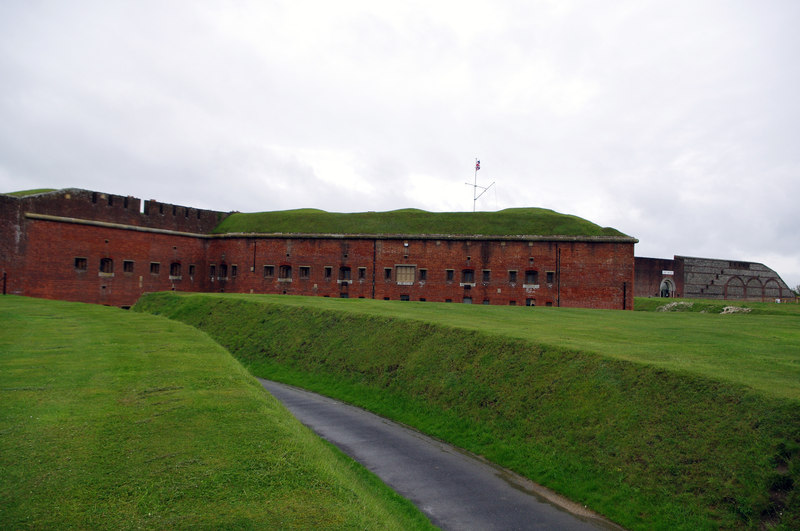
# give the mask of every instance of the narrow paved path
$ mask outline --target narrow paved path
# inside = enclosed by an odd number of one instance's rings
[[[397,492],[411,501],[425,513],[434,524],[444,529],[463,530],[557,529],[562,530],[611,529],[616,527],[584,510],[578,505],[563,499],[556,505],[535,494],[536,489],[545,490],[528,481],[415,431],[363,410],[305,390],[266,380],[260,380],[263,386],[279,400],[303,423],[374,473]]]

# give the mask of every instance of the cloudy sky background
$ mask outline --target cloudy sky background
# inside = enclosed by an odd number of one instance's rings
[[[637,237],[636,255],[671,258],[674,254],[762,262],[776,270],[792,288],[800,283],[800,148],[800,1],[766,0],[470,1],[338,2],[316,1],[62,1],[5,0],[0,3],[0,192],[46,187],[75,187],[218,210],[251,212],[311,207],[338,212],[419,208],[432,211],[472,211],[475,157],[481,160],[478,185],[494,184],[477,202],[478,211],[535,205],[579,216]]]

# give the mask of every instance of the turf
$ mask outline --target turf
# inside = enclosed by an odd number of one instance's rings
[[[508,236],[518,235],[624,237],[623,233],[611,228],[603,228],[582,218],[539,208],[518,208],[492,212],[477,212],[435,213],[413,209],[407,209],[385,212],[335,213],[312,209],[254,213],[232,213],[215,228],[214,233],[279,233],[340,234],[481,235]]]
[[[369,408],[477,453],[548,486],[632,529],[756,528],[761,527],[796,528],[800,523],[800,500],[795,487],[800,478],[800,402],[797,398],[798,335],[797,316],[681,314],[540,308],[532,309],[437,304],[258,296],[175,295],[171,293],[146,296],[135,308],[160,313],[199,327],[235,354],[253,373],[301,385]],[[760,376],[743,378],[723,367],[731,358],[741,366],[760,370]],[[762,389],[763,381],[774,377],[794,390]],[[734,357],[725,351],[745,340],[749,346]],[[770,355],[775,334],[786,350]],[[769,377],[777,360],[786,366]]]
[[[18,197],[24,197],[29,195],[33,195],[43,193],[55,191],[55,189],[43,188],[41,189],[34,189],[21,191],[9,192],[2,195],[6,195]]]
[[[405,529],[430,527],[423,515],[369,473],[303,427],[220,346],[193,328],[155,316],[99,306],[6,296],[0,298],[0,525],[5,529],[257,528],[262,529]]]

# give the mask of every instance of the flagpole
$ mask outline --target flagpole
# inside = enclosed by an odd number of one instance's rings
[[[477,157],[475,160],[474,173],[474,180],[472,185],[473,187],[473,213],[477,212],[476,211],[476,203],[478,198],[479,198],[495,184],[493,181],[488,187],[478,186],[477,183],[477,172],[480,168],[480,161]],[[481,194],[477,194],[477,189],[480,188],[483,190]],[[468,182],[464,184],[470,185]]]
[[[476,203],[477,199],[476,195],[477,191],[477,173],[479,166],[479,161],[476,157],[475,161],[474,170],[473,197],[473,214],[476,210]]]

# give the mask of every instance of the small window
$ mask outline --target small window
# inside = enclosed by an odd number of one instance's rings
[[[110,258],[102,258],[100,262],[100,267],[99,272],[109,274],[113,273],[113,260]]]
[[[349,293],[343,292],[344,293],[340,293],[340,298],[346,299],[349,298]]]
[[[528,284],[533,285],[538,284],[538,271],[533,270],[529,270],[525,272],[525,284]]]
[[[472,298],[470,297],[464,297],[462,302],[465,304],[472,304]]]
[[[188,271],[190,276],[194,276],[195,275],[196,267],[194,264],[190,264],[189,267]]]
[[[159,274],[160,270],[160,263],[155,262],[151,262],[150,265],[150,273],[155,275]]]
[[[358,276],[359,280],[364,280],[366,277],[366,268],[364,267],[359,267],[358,270]]]
[[[292,267],[289,265],[282,265],[279,269],[279,278],[282,279],[286,280],[287,279],[291,279],[292,275]]]
[[[488,305],[490,304],[490,300],[488,299],[484,299],[482,303],[484,305]]]
[[[324,278],[329,281],[332,277],[332,266],[325,266],[324,269]]]
[[[397,266],[396,271],[396,280],[398,284],[405,285],[411,285],[414,283],[416,266],[409,266],[403,265],[401,266]]]
[[[88,262],[87,258],[77,257],[74,260],[74,267],[76,270],[83,271],[87,270],[88,266]]]
[[[527,298],[529,299],[526,299],[526,306],[530,306],[532,307],[536,305],[535,299],[531,298]]]
[[[551,307],[553,306],[553,302],[552,301],[548,301],[545,303],[546,307]]]
[[[299,269],[299,278],[302,279],[309,279],[310,277],[310,266],[300,266]]]
[[[490,282],[491,271],[489,270],[483,270],[482,273],[482,282]]]
[[[213,264],[212,263],[209,267],[210,278],[213,280],[216,275],[216,266]]]
[[[468,269],[464,269],[466,270],[462,270],[462,283],[474,283],[474,270]]]
[[[339,272],[339,280],[351,280],[351,268],[347,266],[341,266]]]
[[[516,306],[516,301],[514,300],[510,300],[509,303],[510,306]]]
[[[446,281],[451,282],[454,280],[454,270],[450,269],[447,269],[446,272]]]
[[[426,281],[427,279],[427,269],[420,269],[419,272],[419,280],[422,281]]]
[[[403,301],[410,301],[410,296],[407,294],[401,294],[400,296],[400,300]]]
[[[265,265],[264,268],[264,277],[266,278],[270,278],[274,277],[274,266],[270,265]]]
[[[549,271],[547,272],[546,273],[546,283],[551,284],[554,282],[554,273],[553,271]]]
[[[133,273],[134,271],[134,262],[130,260],[127,260],[123,261],[123,272],[128,273]]]
[[[448,303],[452,303],[452,299],[448,298],[444,300],[446,301],[444,302]]]
[[[508,275],[509,273],[509,283],[516,283],[517,281],[517,271],[515,270],[509,270]]]
[[[232,265],[231,268],[231,276],[232,278],[236,278],[238,274],[238,265]]]
[[[174,262],[170,264],[170,276],[173,277],[177,277],[181,276],[181,264],[177,262]]]
[[[222,279],[226,279],[228,276],[228,268],[227,264],[222,263],[224,264],[220,264],[219,269],[219,278]]]
[[[390,281],[392,278],[392,268],[384,268],[384,279],[388,281]]]

